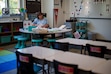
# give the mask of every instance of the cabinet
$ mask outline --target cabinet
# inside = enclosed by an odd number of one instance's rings
[[[19,22],[0,22],[0,31],[1,29],[0,34],[0,45],[8,43],[11,43],[17,41],[12,38],[16,35],[19,35],[20,34],[19,29],[20,28],[24,27],[23,26],[23,22],[21,21],[17,21]]]
[[[41,10],[41,0],[26,0],[26,7],[28,15],[30,13],[40,12]]]

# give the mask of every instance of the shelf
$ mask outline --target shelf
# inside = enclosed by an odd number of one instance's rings
[[[15,32],[20,32],[18,30],[16,31],[12,31]]]
[[[5,23],[0,24],[0,26],[2,26],[1,30],[0,33],[0,38],[1,40],[0,41],[0,45],[10,44],[16,42],[18,42],[14,40],[14,35],[18,35],[20,33],[18,29],[21,27],[23,27],[23,22],[8,22],[8,25],[7,22],[3,22]],[[6,43],[1,42],[2,39],[4,42],[3,38],[1,38],[3,36],[8,36],[11,35],[11,39],[10,42],[6,42]],[[6,31],[8,32],[4,32],[5,30],[3,29],[7,28]],[[9,31],[7,31],[8,28]],[[3,24],[4,25],[2,25],[2,24]]]
[[[8,31],[10,32],[1,32],[0,34],[5,34],[12,33],[12,31]]]

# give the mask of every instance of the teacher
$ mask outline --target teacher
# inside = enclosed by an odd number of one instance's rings
[[[45,18],[43,13],[39,12],[37,15],[37,18],[34,19],[33,24],[35,26],[42,28],[48,28],[49,26],[47,19]]]

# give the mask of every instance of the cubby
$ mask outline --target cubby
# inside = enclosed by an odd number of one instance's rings
[[[20,34],[19,29],[20,28],[24,27],[23,26],[23,22],[21,21],[16,22],[18,21],[14,22],[0,22],[0,45],[8,43],[12,43],[17,41],[12,38],[16,35],[19,35]]]

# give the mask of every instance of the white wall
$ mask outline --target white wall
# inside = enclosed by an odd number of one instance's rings
[[[50,27],[53,27],[53,13],[54,5],[54,1],[52,0],[41,0],[41,8],[43,13],[47,13],[47,17]]]
[[[107,20],[107,19],[79,19],[79,20],[88,20],[89,24],[88,24],[88,30],[92,32],[96,32],[97,33],[97,36],[96,37],[97,39],[102,39],[102,40],[111,40],[111,20]],[[71,9],[72,7],[71,7],[72,1],[71,0],[66,0],[66,3],[65,3],[65,11],[66,13],[65,13],[65,18],[64,19],[68,19],[70,17],[70,14],[71,14]],[[68,11],[67,11],[68,10]],[[69,12],[68,11],[69,11]]]

